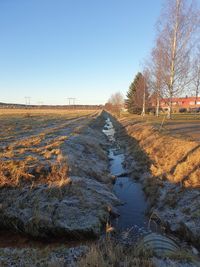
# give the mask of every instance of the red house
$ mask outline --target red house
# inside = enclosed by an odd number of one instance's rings
[[[183,98],[172,98],[172,108],[174,112],[178,112],[182,110],[182,111],[184,110],[191,111],[200,110],[200,97],[187,97],[187,96]],[[167,111],[169,108],[170,101],[169,98],[164,98],[160,100],[160,108],[165,111]]]

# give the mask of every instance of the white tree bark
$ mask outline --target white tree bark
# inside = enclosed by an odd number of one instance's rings
[[[164,14],[162,18],[162,22],[160,23],[159,36],[163,45],[162,64],[163,81],[165,90],[164,91],[165,96],[169,99],[169,118],[172,119],[172,102],[174,97],[182,95],[186,87],[190,81],[189,77],[190,67],[190,55],[193,42],[193,37],[196,30],[199,26],[199,22],[198,11],[194,7],[192,2],[189,6],[189,1],[183,0],[167,0],[168,5],[166,6]]]

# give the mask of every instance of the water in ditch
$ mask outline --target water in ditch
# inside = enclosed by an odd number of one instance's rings
[[[124,155],[115,139],[115,130],[111,121],[108,117],[107,119],[103,131],[108,138],[110,142],[109,156],[110,162],[110,173],[116,177],[115,183],[113,189],[118,198],[124,203],[118,207],[118,211],[120,216],[112,222],[117,231],[124,233],[128,233],[132,239],[136,239],[141,236],[149,232],[148,225],[148,220],[145,214],[148,207],[148,204],[143,191],[141,184],[134,181],[134,180],[127,176],[126,169],[122,166],[125,159]]]

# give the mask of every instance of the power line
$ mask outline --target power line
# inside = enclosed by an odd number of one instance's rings
[[[31,97],[27,96],[25,96],[25,102],[26,106],[30,105],[31,99]]]
[[[67,98],[69,107],[71,104],[71,100],[74,106],[75,104],[76,98],[73,98],[69,97],[71,98]]]

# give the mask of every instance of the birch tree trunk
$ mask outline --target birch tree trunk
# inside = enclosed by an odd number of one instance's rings
[[[161,97],[157,96],[156,107],[156,116],[159,117],[160,103],[160,98]]]
[[[192,49],[194,44],[193,40],[194,34],[199,27],[200,23],[199,10],[195,9],[194,1],[178,0],[166,0],[167,4],[164,11],[162,18],[159,25],[159,34],[158,38],[160,39],[163,46],[162,53],[162,76],[164,87],[164,95],[168,98],[169,110],[168,118],[172,120],[173,104],[173,99],[176,95],[177,97],[183,96],[184,91],[188,85],[192,81],[189,78],[189,73],[191,72],[190,65],[190,57]]]
[[[145,112],[146,106],[145,104],[146,100],[146,94],[145,89],[144,87],[143,100],[143,104],[142,111],[141,115],[144,116],[145,116]]]
[[[193,76],[192,78],[194,87],[195,97],[195,105],[197,109],[198,105],[198,103],[197,105],[199,95],[200,85],[200,46],[198,46],[197,50],[197,54],[196,52],[195,57],[193,63]]]

